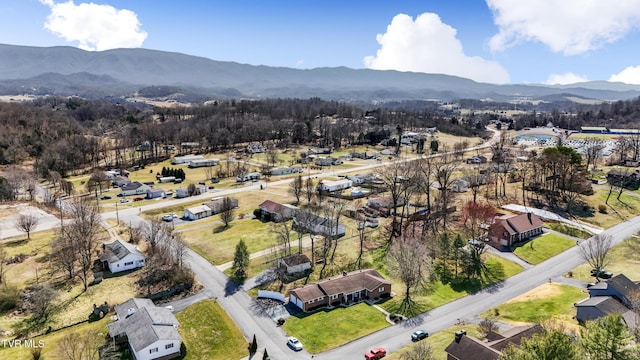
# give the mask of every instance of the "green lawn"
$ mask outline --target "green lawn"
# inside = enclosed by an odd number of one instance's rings
[[[555,223],[549,222],[544,225],[547,227],[558,232],[571,236],[583,239],[591,238],[592,234],[584,230],[561,223]]]
[[[384,314],[375,308],[364,303],[360,303],[346,308],[339,307],[332,310],[323,310],[310,314],[301,313],[299,317],[295,316],[289,317],[283,326],[287,334],[298,337],[307,350],[313,354],[332,349],[391,325],[386,320]]]
[[[573,304],[589,296],[582,289],[567,285],[553,283],[545,284],[484,313],[482,317],[488,317],[497,316],[494,320],[501,321],[506,321],[518,323],[539,323],[551,319],[572,322],[571,318],[575,315],[575,309]]]
[[[428,343],[431,347],[435,360],[447,360],[447,354],[445,351],[446,347],[453,341],[455,332],[463,328],[467,331],[467,336],[472,336],[478,338],[480,337],[477,325],[465,325],[464,327],[458,326],[451,327],[430,335],[428,338],[421,341]],[[401,349],[390,354],[383,359],[387,360],[403,360],[402,354],[417,344],[418,343],[405,346]],[[407,330],[407,338],[410,338],[410,332]],[[428,324],[425,325],[424,329],[428,331]]]
[[[240,359],[248,355],[247,346],[248,342],[232,320],[215,300],[206,300],[195,304],[176,314],[176,317],[180,323],[179,331],[182,337],[187,353],[184,359],[204,359],[215,360]]]
[[[199,223],[203,226],[194,227],[185,230],[181,232],[188,245],[195,251],[208,260],[217,264],[221,264],[232,260],[236,246],[240,239],[244,239],[250,253],[254,253],[276,245],[275,235],[270,230],[269,223],[264,223],[258,220],[250,219],[244,219],[242,220],[234,220],[227,229],[222,229],[220,224],[215,224]],[[214,219],[219,218],[216,215]]]
[[[612,248],[608,253],[605,268],[610,271],[615,275],[622,273],[634,282],[640,279],[640,239],[636,237],[631,237],[620,244]],[[585,263],[572,270],[572,274],[574,278],[584,281],[591,282],[596,280],[590,274],[591,267]]]
[[[482,288],[506,279],[522,271],[524,269],[517,264],[496,256],[485,253],[484,255],[487,267],[491,270],[493,277],[490,281],[478,282],[474,282],[467,284],[444,284],[440,281],[435,281],[429,284],[426,289],[417,293],[412,295],[414,300],[417,304],[416,309],[410,314],[403,314],[410,317],[445,304],[479,290]],[[400,305],[403,299],[403,295],[404,285],[400,282],[393,282],[393,290],[397,295],[392,299],[379,305],[386,310],[393,313],[400,312]]]
[[[538,264],[570,248],[575,245],[575,241],[566,237],[551,233],[547,233],[540,236],[529,241],[512,246],[512,250],[517,256],[531,264]]]

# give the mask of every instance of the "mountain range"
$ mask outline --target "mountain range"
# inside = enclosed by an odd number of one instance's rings
[[[558,86],[531,84],[494,85],[448,75],[386,70],[354,69],[343,67],[304,69],[248,65],[234,62],[226,62],[178,53],[138,48],[91,52],[72,47],[34,47],[0,44],[0,95],[15,95],[19,94],[68,96],[75,95],[89,98],[126,97],[149,93],[157,97],[190,102],[229,98],[306,98],[317,97],[328,100],[376,102],[431,99],[442,101],[452,101],[458,99],[488,99],[496,101],[577,101],[584,100],[611,101],[632,99],[640,96],[640,85],[597,81]]]

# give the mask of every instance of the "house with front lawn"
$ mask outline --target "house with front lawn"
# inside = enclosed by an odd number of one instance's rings
[[[363,269],[320,280],[289,291],[289,302],[295,305],[303,311],[306,312],[325,307],[352,304],[367,300],[375,301],[381,298],[385,298],[391,296],[391,282],[387,280],[379,273],[375,270],[371,269]]]
[[[300,230],[305,233],[318,234],[326,236],[334,236],[339,237],[345,235],[346,231],[346,228],[344,224],[340,223],[335,219],[320,216],[310,213],[305,213],[302,217],[295,216],[293,219],[293,226],[294,230]]]
[[[163,198],[167,196],[166,195],[165,191],[161,188],[158,188],[152,187],[146,191],[146,198],[149,199]]]
[[[445,351],[447,354],[447,360],[495,360],[499,359],[504,349],[511,345],[516,346],[520,346],[522,339],[532,337],[536,334],[541,333],[545,330],[539,325],[535,324],[514,327],[500,334],[492,331],[487,334],[485,342],[467,335],[465,330],[457,331],[454,336],[454,340],[446,347]]]
[[[126,242],[120,239],[118,239],[110,243],[103,244],[103,250],[99,260],[103,263],[103,268],[108,268],[112,273],[116,273],[143,267],[145,264],[145,257],[135,245]]]
[[[588,288],[589,297],[575,304],[576,312],[576,320],[581,323],[608,315],[613,314],[620,314],[628,325],[635,327],[640,324],[638,316],[633,310],[634,299],[640,294],[640,285],[630,280],[624,274],[620,274],[609,279],[599,282]]]
[[[147,191],[151,189],[151,187],[140,182],[136,181],[125,185],[120,188],[120,192],[119,196],[120,196],[142,195],[146,196]]]
[[[489,227],[489,238],[492,242],[494,246],[500,246],[509,247],[516,243],[528,240],[543,233],[542,232],[543,222],[538,216],[533,213],[525,213],[517,215],[503,215],[495,218],[494,222]]]
[[[294,217],[295,213],[298,208],[292,205],[286,204],[281,204],[270,200],[266,200],[258,206],[258,217],[265,221],[269,221],[280,222],[289,220]]]
[[[209,207],[205,205],[200,205],[198,206],[192,207],[184,210],[183,213],[183,218],[185,219],[192,220],[196,220],[211,216],[213,215],[212,209]]]
[[[181,357],[181,347],[182,339],[178,331],[179,322],[169,309],[155,306],[150,299],[132,298],[121,304],[115,306],[117,320],[107,325],[109,335],[116,344],[127,343],[133,358],[137,360],[154,360],[158,359],[167,360]]]

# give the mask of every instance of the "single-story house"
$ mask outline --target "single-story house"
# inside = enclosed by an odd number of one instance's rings
[[[322,307],[356,303],[367,299],[374,300],[391,296],[391,282],[387,280],[379,273],[375,270],[371,269],[363,269],[324,279],[289,291],[289,302],[295,305],[305,312],[314,310]]]
[[[310,260],[306,255],[302,254],[294,254],[281,258],[278,265],[286,268],[286,273],[289,274],[301,273],[311,268],[311,264]]]
[[[345,235],[346,231],[345,225],[340,223],[335,220],[330,220],[329,218],[323,217],[310,213],[305,213],[305,215],[301,217],[294,216],[293,221],[294,221],[293,225],[294,229],[298,229],[313,234],[320,234],[326,236],[341,236]]]
[[[183,218],[190,220],[196,220],[211,216],[213,215],[212,210],[211,208],[205,205],[201,205],[193,207],[184,210],[183,213]]]
[[[576,320],[583,322],[605,316],[611,314],[621,314],[628,326],[636,326],[640,323],[637,315],[632,309],[634,301],[634,297],[638,294],[640,288],[639,284],[630,280],[623,274],[619,274],[609,279],[599,282],[588,288],[589,293],[589,297],[575,304],[576,310]]]
[[[351,187],[353,184],[351,180],[344,178],[346,179],[334,180],[336,181],[328,180],[321,180],[317,186],[318,191],[325,192],[333,192],[345,190]]]
[[[640,171],[622,171],[613,169],[615,170],[610,170],[607,174],[607,182],[616,186],[621,186],[628,189],[635,190],[640,189]]]
[[[298,208],[292,205],[286,204],[280,204],[270,200],[267,200],[259,205],[260,217],[264,220],[271,220],[275,222],[279,222],[289,220],[294,217],[295,213]]]
[[[132,298],[121,304],[115,306],[117,320],[107,325],[109,336],[117,341],[126,339],[134,359],[139,360],[153,360],[158,359],[167,360],[179,357],[182,339],[178,331],[179,322],[169,309],[155,306],[150,299]]]
[[[293,166],[291,167],[283,167],[271,169],[269,172],[271,176],[284,175],[298,173],[304,172],[302,168],[298,166]]]
[[[145,257],[136,246],[119,239],[118,239],[110,243],[104,243],[102,254],[100,255],[100,259],[104,266],[108,268],[113,273],[120,272],[142,267],[145,265]]]
[[[460,330],[455,333],[453,341],[449,344],[445,350],[447,354],[447,360],[498,360],[502,354],[502,351],[511,345],[519,347],[523,338],[530,338],[539,333],[544,331],[540,325],[535,324],[515,327],[503,332],[502,335],[491,331],[487,336],[487,340],[483,341],[467,335],[465,330]]]
[[[118,187],[122,187],[131,183],[131,181],[128,177],[122,176],[118,175],[120,176],[117,176],[113,179],[112,184],[118,186]]]
[[[535,236],[542,234],[543,221],[538,216],[533,213],[525,213],[517,215],[504,215],[496,218],[494,222],[489,227],[489,238],[495,245],[499,245],[509,247],[515,243],[525,241]]]
[[[219,213],[223,211],[224,207],[224,197],[220,197],[216,198],[212,198],[210,201],[203,203],[203,205],[208,206],[211,210],[211,214],[214,215]],[[229,200],[229,207],[234,208],[238,207],[239,201],[235,198],[231,197],[227,197]]]
[[[182,187],[175,190],[175,197],[178,198],[182,198],[186,197],[199,195],[207,192],[207,186],[200,184],[195,184],[195,189],[194,194],[190,194],[189,192],[189,188],[187,187]]]
[[[262,153],[266,151],[266,149],[259,143],[252,143],[246,146],[248,147],[246,148],[247,152],[252,153]]]
[[[172,159],[171,163],[174,165],[181,164],[187,164],[191,162],[191,161],[204,160],[204,157],[201,155],[195,155],[190,154],[186,155],[180,156],[176,156]]]
[[[165,192],[162,188],[158,188],[152,187],[146,191],[146,198],[151,199],[167,197]]]
[[[146,195],[147,191],[152,188],[151,187],[140,182],[136,181],[135,181],[121,187],[120,190],[120,196],[140,195]]]
[[[470,185],[468,181],[464,179],[460,178],[453,180],[450,186],[451,191],[460,193],[468,191],[469,185]]]
[[[390,194],[386,196],[371,197],[367,201],[367,206],[376,209],[390,209],[394,207],[394,203],[393,198]],[[395,207],[405,205],[405,199],[401,196],[396,202]]]
[[[353,175],[347,175],[346,178],[351,181],[354,184],[360,185],[365,183],[367,180],[367,175],[364,175],[357,174]]]

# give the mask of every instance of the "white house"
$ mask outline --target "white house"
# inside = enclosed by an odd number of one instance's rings
[[[216,158],[211,158],[213,159],[205,159],[193,160],[188,163],[188,167],[190,168],[207,167],[219,165],[220,161],[220,160]]]
[[[182,339],[178,331],[179,322],[168,308],[155,306],[150,299],[132,298],[121,304],[115,306],[117,320],[107,325],[109,336],[115,339],[126,338],[134,359],[138,360],[173,359],[181,356],[180,350]]]
[[[100,257],[101,262],[113,273],[116,273],[142,267],[145,265],[145,256],[139,251],[137,247],[121,240],[116,240],[113,242],[103,244],[103,251]]]
[[[146,191],[146,198],[151,199],[158,198],[162,198],[166,197],[166,195],[165,191],[161,188],[158,188],[152,187]]]
[[[188,187],[183,187],[175,190],[175,197],[178,198],[182,198],[192,196],[190,195]],[[204,193],[207,192],[207,187],[204,185],[200,184],[196,184],[195,187],[195,193],[192,195],[199,195]]]
[[[464,179],[460,178],[456,179],[451,183],[450,188],[451,191],[458,192],[460,193],[468,191],[469,185],[470,185],[468,181]]]
[[[270,175],[276,176],[279,175],[284,175],[296,173],[299,173],[303,171],[301,167],[293,166],[295,167],[287,167],[275,168],[271,170],[270,171]]]
[[[204,157],[200,155],[194,155],[190,154],[188,155],[180,156],[176,156],[172,159],[171,163],[175,165],[178,164],[187,164],[191,162],[192,161],[200,160],[204,160]]]
[[[308,232],[312,234],[319,234],[327,236],[341,236],[345,235],[346,231],[345,225],[338,222],[334,219],[333,220],[310,213],[303,213],[299,216],[294,216],[294,229],[300,229],[305,232]]]
[[[286,268],[287,274],[291,274],[300,273],[310,269],[311,268],[310,259],[306,255],[302,254],[294,254],[281,258],[279,261],[279,265]]]
[[[131,181],[128,177],[122,176],[117,176],[111,183],[119,187],[122,187],[131,183]]]
[[[319,191],[330,192],[340,191],[347,189],[351,187],[353,183],[350,179],[341,179],[336,181],[328,180],[321,180],[317,187]]]
[[[119,196],[141,195],[145,195],[146,196],[147,191],[151,189],[148,185],[143,184],[137,181],[135,181],[121,187]]]
[[[201,205],[190,208],[189,208],[183,211],[183,217],[186,219],[192,220],[196,220],[211,216],[212,216],[212,209],[209,207],[205,205]]]

